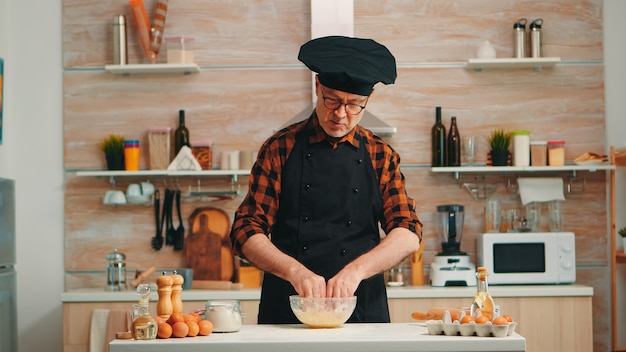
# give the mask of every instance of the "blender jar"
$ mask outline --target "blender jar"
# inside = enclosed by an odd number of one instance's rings
[[[454,204],[449,204],[447,205],[441,205],[437,206],[436,221],[436,229],[442,242],[442,254],[446,255],[453,254],[463,254],[460,251],[460,243],[462,236],[464,217],[464,208],[462,205]]]

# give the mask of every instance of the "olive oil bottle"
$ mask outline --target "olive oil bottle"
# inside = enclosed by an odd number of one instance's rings
[[[470,314],[475,317],[477,312],[480,311],[482,316],[488,317],[490,321],[492,320],[495,307],[494,301],[490,294],[488,290],[487,275],[488,277],[488,269],[485,267],[478,267],[476,272],[477,280],[477,292],[474,297],[473,301],[470,307]]]

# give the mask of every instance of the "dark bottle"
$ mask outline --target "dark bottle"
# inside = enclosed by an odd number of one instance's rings
[[[447,166],[461,166],[461,151],[460,142],[461,138],[458,130],[455,116],[451,116],[451,124],[447,139]]]
[[[179,125],[175,131],[174,137],[175,147],[174,151],[176,156],[179,152],[182,147],[186,146],[190,147],[190,135],[188,130],[185,125],[185,111],[180,109],[179,114]]]
[[[445,127],[441,121],[441,107],[437,105],[436,110],[436,121],[431,130],[432,151],[432,167],[439,167],[446,166],[446,131]]]

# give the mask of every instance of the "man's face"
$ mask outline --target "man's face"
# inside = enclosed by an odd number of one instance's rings
[[[348,134],[360,121],[364,112],[363,110],[370,96],[363,96],[332,89],[322,86],[316,76],[315,86],[317,98],[316,111],[320,124],[324,131],[330,136],[336,138],[340,138]]]

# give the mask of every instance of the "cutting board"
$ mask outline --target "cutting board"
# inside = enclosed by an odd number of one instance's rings
[[[234,272],[234,257],[231,250],[231,243],[229,235],[231,226],[229,217],[222,209],[210,207],[201,207],[195,209],[189,217],[189,223],[190,231],[185,242],[185,255],[187,266],[193,269],[193,280],[215,280],[228,281],[232,280]]]

